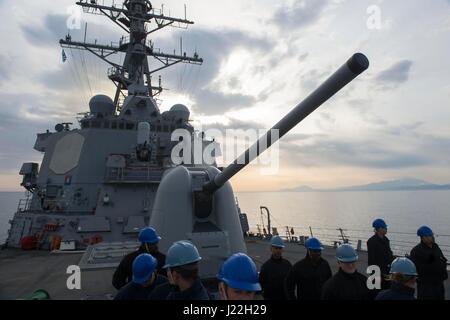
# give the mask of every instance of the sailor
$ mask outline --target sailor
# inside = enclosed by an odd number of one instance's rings
[[[122,260],[114,273],[112,283],[115,288],[119,290],[120,289],[129,282],[131,281],[132,275],[132,264],[135,258],[142,253],[146,253],[150,254],[157,259],[157,273],[166,276],[165,271],[162,267],[164,266],[166,257],[158,249],[158,244],[161,239],[157,234],[155,229],[150,227],[144,227],[140,232],[138,238],[141,243],[139,249],[125,256]]]
[[[390,247],[390,240],[386,237],[387,229],[387,225],[383,219],[377,219],[373,221],[372,226],[374,228],[375,234],[367,241],[368,261],[369,266],[375,265],[379,267],[382,275],[381,282],[381,289],[389,289],[389,282],[384,279],[389,276],[390,265],[394,258],[393,253]]]
[[[174,243],[169,249],[167,253],[167,262],[164,268],[166,268],[169,281],[171,285],[164,285],[157,287],[150,297],[151,300],[160,300],[166,297],[166,300],[210,300],[210,296],[209,294],[202,284],[198,274],[198,264],[201,258],[197,249],[190,241],[182,240]]]
[[[220,299],[223,300],[254,300],[255,298],[256,292],[261,291],[261,286],[258,280],[258,275],[256,266],[250,257],[243,253],[236,253],[229,257],[222,265],[218,275],[219,285],[218,284]]]
[[[417,268],[418,274],[417,286],[418,292],[416,297],[420,300],[445,300],[445,290],[443,282],[448,278],[447,265],[447,261],[438,245],[436,244],[433,231],[428,226],[423,226],[418,229],[417,234],[420,238],[422,242],[413,248],[410,254],[410,258],[414,263]]]
[[[262,293],[265,300],[286,300],[286,297],[284,287],[284,281],[292,266],[290,262],[282,257],[282,251],[285,246],[283,241],[280,236],[276,235],[271,238],[271,256],[261,267],[259,275],[259,281],[262,288]]]
[[[321,300],[322,288],[325,282],[332,277],[332,272],[329,264],[321,255],[323,248],[320,242],[317,238],[311,237],[304,243],[307,250],[306,257],[294,264],[285,281],[286,294],[289,300]]]
[[[167,278],[156,273],[157,260],[149,254],[144,253],[135,258],[132,265],[132,281],[121,288],[113,300],[148,300],[150,294],[154,289],[157,286],[164,284],[168,282]]]
[[[417,271],[415,266],[413,262],[409,259],[405,257],[398,257],[392,262],[390,270],[390,276],[391,284],[390,289],[381,291],[376,297],[375,300],[415,300],[414,294],[417,276]]]
[[[366,276],[363,275],[357,271],[356,263],[358,260],[358,256],[354,248],[348,244],[343,244],[336,249],[336,257],[338,262],[339,268],[338,272],[324,284],[322,294],[322,300],[371,300],[371,294],[366,284],[367,280]]]

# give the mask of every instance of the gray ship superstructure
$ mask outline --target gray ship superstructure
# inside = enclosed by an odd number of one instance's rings
[[[185,26],[194,23],[186,19],[173,18],[156,11],[148,0],[125,0],[122,6],[103,6],[94,1],[77,2],[86,12],[104,14],[128,33],[126,37],[122,37],[118,46],[73,41],[70,34],[60,41],[61,47],[87,50],[112,65],[107,74],[117,87],[114,99],[104,95],[94,96],[89,103],[89,110],[79,118],[80,129],[71,129],[71,123],[60,123],[55,126],[55,132],[38,133],[34,149],[44,154],[40,169],[38,163],[24,163],[20,171],[23,178],[22,186],[29,191],[28,197],[19,204],[18,211],[12,220],[7,245],[11,247],[20,247],[21,238],[32,236],[38,248],[48,250],[55,238],[65,241],[75,241],[76,247],[81,248],[97,242],[136,240],[136,233],[143,227],[148,225],[156,191],[165,171],[174,166],[171,159],[171,150],[179,141],[171,141],[171,133],[177,129],[183,129],[204,146],[213,142],[204,139],[202,134],[196,132],[189,122],[190,112],[186,106],[179,104],[173,106],[169,111],[161,112],[154,98],[163,90],[160,77],[157,86],[152,85],[152,74],[180,62],[200,65],[203,61],[196,53],[191,57],[185,54],[166,54],[154,48],[152,42],[147,39],[150,34],[167,26]],[[110,59],[114,53],[125,53],[124,65],[118,65]],[[148,57],[157,59],[162,65],[153,70],[149,69]]]

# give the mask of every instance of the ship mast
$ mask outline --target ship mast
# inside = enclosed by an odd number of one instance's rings
[[[127,36],[121,38],[118,45],[112,43],[105,45],[94,43],[87,43],[85,37],[83,42],[72,41],[71,36],[67,35],[65,39],[60,40],[61,48],[73,48],[88,51],[112,66],[108,70],[108,78],[112,80],[116,87],[114,102],[116,109],[120,111],[120,96],[134,95],[154,97],[163,91],[160,78],[157,86],[152,85],[152,74],[166,68],[181,62],[192,64],[202,64],[203,60],[195,52],[193,56],[187,56],[180,45],[180,54],[168,54],[155,49],[151,40],[147,40],[148,35],[169,26],[187,29],[188,25],[195,23],[186,19],[186,13],[184,18],[177,18],[164,15],[163,9],[158,11],[153,8],[149,0],[126,0],[119,6],[115,5],[114,0],[109,1],[111,5],[106,5],[104,0],[101,5],[98,0],[83,0],[75,3],[83,8],[83,12],[106,16],[126,32]],[[110,56],[120,52],[126,53],[122,66],[110,60]],[[162,64],[155,69],[150,70],[147,57],[152,57]],[[155,23],[154,27],[150,28],[151,21]]]

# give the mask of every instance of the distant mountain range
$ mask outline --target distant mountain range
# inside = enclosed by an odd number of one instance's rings
[[[429,182],[413,178],[402,178],[402,179],[373,183],[362,185],[344,187],[327,189],[315,189],[308,186],[301,186],[294,188],[281,190],[281,192],[310,192],[353,191],[401,191],[424,190],[450,190],[450,184],[441,185],[429,183]]]

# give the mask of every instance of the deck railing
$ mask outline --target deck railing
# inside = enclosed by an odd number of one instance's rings
[[[29,211],[31,204],[32,199],[31,197],[27,197],[27,198],[20,199],[18,204],[17,211],[18,212],[24,212]]]
[[[356,248],[363,251],[367,251],[366,241],[373,235],[373,230],[368,229],[364,230],[358,229],[323,227],[306,226],[302,227],[298,226],[274,226],[277,234],[287,241],[301,243],[311,236],[317,237],[324,245],[335,246],[345,242],[352,244]],[[387,236],[389,236],[391,247],[395,255],[400,256],[409,255],[411,250],[419,241],[416,233],[406,232],[400,232],[389,230]],[[444,255],[450,260],[450,234],[436,234],[435,238]],[[261,225],[255,224],[250,224],[250,233],[257,236],[262,237],[267,236],[267,231]],[[272,233],[274,231],[272,226]]]

